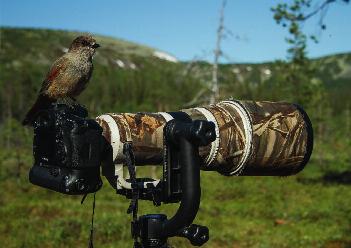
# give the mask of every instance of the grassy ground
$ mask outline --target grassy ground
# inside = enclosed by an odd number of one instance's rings
[[[202,172],[202,196],[201,207],[195,223],[206,225],[210,228],[210,240],[204,247],[351,247],[351,173],[347,172],[349,159],[335,163],[332,153],[328,170],[317,165],[317,160],[313,159],[303,172],[296,176],[285,178],[261,177],[224,177],[212,172]],[[16,157],[13,153],[7,153],[3,150],[0,157],[1,161],[0,187],[2,192],[0,200],[0,247],[87,247],[89,234],[92,198],[88,197],[84,205],[79,204],[82,198],[63,195],[31,185],[26,178],[30,164],[17,161],[30,161],[30,153],[24,152]],[[126,214],[129,202],[121,196],[115,194],[113,189],[105,182],[103,189],[98,192],[97,197],[95,221],[95,247],[132,247],[129,223],[131,217]],[[163,212],[171,216],[177,207],[167,205],[157,209],[147,202],[142,202],[140,208],[140,214]],[[175,247],[190,247],[189,241],[174,238],[169,241]]]

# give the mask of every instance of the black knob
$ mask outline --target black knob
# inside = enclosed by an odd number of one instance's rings
[[[215,126],[216,125],[212,122],[200,120],[196,120],[192,122],[192,127],[191,129],[193,138],[199,146],[205,146],[212,142],[216,139]]]
[[[209,230],[206,226],[202,226],[194,224],[193,224],[188,227],[183,229],[180,234],[180,236],[187,238],[191,243],[192,245],[196,246],[200,246],[207,242],[209,239]]]

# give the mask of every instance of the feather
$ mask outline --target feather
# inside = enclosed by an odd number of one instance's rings
[[[23,121],[22,120],[22,125],[26,126],[27,125],[31,126],[35,120],[39,112],[48,108],[54,101],[54,100],[44,95],[40,94],[36,101],[32,107],[27,113]]]

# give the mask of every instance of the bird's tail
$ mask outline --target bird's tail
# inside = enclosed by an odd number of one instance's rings
[[[39,112],[40,111],[48,108],[52,102],[54,102],[55,101],[47,96],[43,95],[40,94],[37,99],[33,106],[31,108],[27,113],[23,121],[22,120],[22,125],[26,126],[27,125],[33,125],[33,123]]]

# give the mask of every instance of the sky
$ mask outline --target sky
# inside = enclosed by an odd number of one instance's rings
[[[71,30],[106,35],[146,45],[167,52],[181,60],[201,59],[211,61],[216,42],[216,31],[219,21],[219,12],[221,5],[221,0],[152,0],[145,1],[139,0],[74,0],[62,0],[58,1],[50,0],[0,0],[0,26],[45,28]],[[257,1],[233,0],[228,0],[225,10],[224,25],[232,34],[222,41],[222,49],[225,55],[221,62],[262,62],[286,58],[287,45],[284,39],[287,35],[287,30],[279,26],[274,22],[270,8],[282,1],[272,0]],[[328,28],[320,34],[317,27],[318,18],[311,19],[304,26],[304,31],[318,34],[321,41],[317,44],[310,44],[308,50],[310,58],[331,54],[351,51],[351,4],[336,3],[330,6],[325,21]]]

